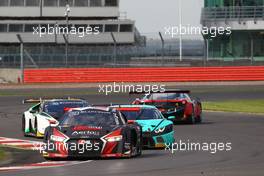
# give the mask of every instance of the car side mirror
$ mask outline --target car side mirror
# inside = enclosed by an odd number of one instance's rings
[[[132,102],[134,103],[131,103],[136,105],[140,104],[140,100],[141,99],[137,98]]]
[[[170,120],[174,120],[175,118],[175,116],[169,116],[168,119]]]
[[[31,110],[28,112],[32,113],[36,113],[36,111],[35,110]]]

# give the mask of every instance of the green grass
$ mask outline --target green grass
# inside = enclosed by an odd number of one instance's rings
[[[264,100],[260,99],[256,100],[234,100],[215,102],[204,102],[203,104],[203,108],[204,110],[217,111],[234,112],[253,113],[264,113]]]
[[[4,151],[0,148],[0,161],[4,159],[5,159],[6,155]]]

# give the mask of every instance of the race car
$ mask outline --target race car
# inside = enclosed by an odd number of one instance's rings
[[[153,106],[143,105],[120,105],[118,106],[113,106],[110,108],[114,108],[120,111],[125,116],[129,123],[133,123],[138,124],[142,127],[143,135],[143,147],[146,148],[164,148],[166,145],[169,146],[173,143],[174,143],[174,137],[173,122],[164,118],[163,116],[157,108]]]
[[[151,92],[145,95],[143,98],[134,100],[131,104],[136,104],[151,105],[155,106],[160,110],[164,117],[168,119],[170,116],[170,120],[171,120],[175,123],[179,122],[183,122],[191,124],[197,123],[201,123],[202,119],[202,105],[201,101],[197,98],[193,99],[190,96],[190,91],[188,90],[166,90],[168,91],[160,92]],[[131,92],[131,94],[138,94],[135,92]],[[172,118],[173,115],[176,118]]]
[[[85,100],[68,98],[69,99],[42,99],[36,100],[32,99],[24,100],[23,103],[38,103],[31,107],[26,111],[23,113],[22,122],[22,131],[25,137],[26,136],[43,137],[46,128],[51,125],[57,125],[60,119],[66,111],[67,112],[70,108],[84,107],[88,106],[88,104]]]
[[[51,126],[46,129],[44,140],[45,145],[43,153],[44,158],[48,159],[69,158],[89,158],[106,157],[117,158],[138,156],[141,155],[142,149],[142,135],[141,126],[134,124],[128,124],[123,115],[118,111],[113,109],[98,107],[88,107],[84,108],[79,108],[73,109],[66,113],[58,126],[54,127]]]

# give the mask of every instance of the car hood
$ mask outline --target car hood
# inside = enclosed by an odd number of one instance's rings
[[[58,126],[57,129],[61,132],[67,136],[71,139],[78,139],[87,138],[94,139],[98,139],[110,133],[115,130],[116,130],[121,127],[115,126],[103,126],[99,128],[85,128],[81,126],[70,127],[66,127]]]

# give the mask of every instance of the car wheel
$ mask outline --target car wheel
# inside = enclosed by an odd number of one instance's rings
[[[135,156],[139,156],[138,155],[140,151],[139,150],[138,143],[138,142],[137,138],[138,140],[137,134],[135,130],[131,130],[130,135],[131,150],[132,154],[131,152],[131,157]]]
[[[196,120],[197,123],[202,123],[202,109],[201,105],[199,105],[200,107],[200,113]]]
[[[35,116],[35,120],[34,129],[35,127],[34,133],[37,138],[38,136],[38,125],[37,118]]]
[[[46,160],[49,161],[60,161],[62,159],[56,158],[46,157],[42,157]]]
[[[142,138],[140,138],[140,141],[137,148],[137,155],[135,156],[141,156],[142,154]]]
[[[188,124],[195,124],[195,115],[193,110],[192,114],[188,119]]]
[[[123,135],[124,139],[123,143],[123,147],[124,149],[123,154],[125,154],[129,151],[132,152],[132,145],[129,146],[129,149],[126,144],[127,143],[131,143],[131,139],[129,133],[128,135],[128,131],[126,131]],[[130,155],[129,158],[131,157]]]
[[[25,131],[25,116],[23,114],[22,121],[22,131],[24,136],[26,137],[27,135]]]
[[[197,123],[202,123],[202,114],[200,114],[197,119]]]

